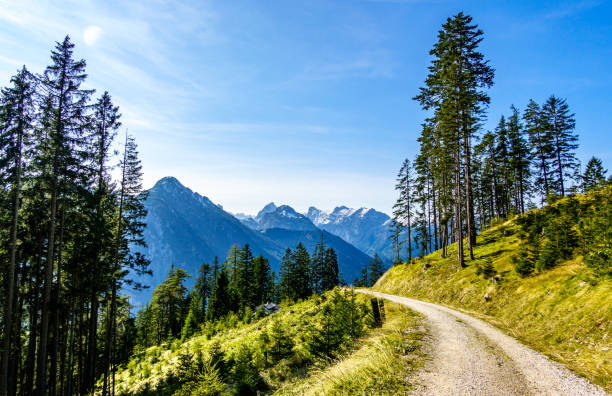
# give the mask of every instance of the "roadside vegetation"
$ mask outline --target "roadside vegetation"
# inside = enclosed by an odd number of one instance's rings
[[[445,259],[438,250],[426,256],[391,268],[374,286],[374,290],[416,298],[453,307],[488,321],[535,349],[542,352],[603,387],[608,391],[612,390],[612,283],[610,276],[611,260],[604,258],[610,248],[611,225],[610,206],[611,186],[581,195],[572,196],[491,227],[479,234],[474,250],[475,259],[464,269],[456,262],[456,244],[448,246]]]
[[[418,317],[407,309],[391,304],[387,307],[376,299],[357,294],[348,289],[338,289],[292,304],[284,302],[278,312],[265,316],[260,312],[242,318],[232,313],[210,326],[202,328],[200,333],[183,342],[178,339],[142,350],[120,368],[116,378],[116,390],[118,395],[194,395],[275,393],[285,394],[298,388],[311,391],[317,388],[326,393],[380,389],[381,384],[399,391],[409,389],[407,375],[422,362],[420,347],[425,330],[420,326]]]

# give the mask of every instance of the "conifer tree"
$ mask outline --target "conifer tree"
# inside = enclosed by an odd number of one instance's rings
[[[376,252],[374,256],[370,261],[369,265],[368,278],[368,287],[372,287],[380,277],[384,274],[384,270],[383,263],[381,259]]]
[[[237,263],[238,267],[234,270],[237,272],[235,289],[237,293],[237,297],[239,308],[254,307],[255,305],[255,297],[253,287],[254,286],[253,269],[253,256],[248,243],[243,248],[238,251],[238,259]]]
[[[37,392],[47,394],[47,369],[49,325],[51,314],[51,297],[54,269],[58,197],[59,188],[62,183],[72,180],[71,173],[75,171],[79,164],[75,149],[81,141],[83,126],[87,122],[88,100],[93,91],[80,88],[86,78],[85,69],[86,64],[84,60],[74,60],[73,55],[73,45],[68,35],[62,42],[57,44],[51,55],[52,64],[46,68],[41,83],[43,94],[41,107],[43,132],[39,150],[41,154],[38,159],[47,191],[50,197],[49,204],[50,209],[46,260],[44,262],[44,277],[39,347],[37,353]],[[86,378],[87,386],[93,385],[93,352],[96,344],[90,344],[90,353],[88,374]],[[96,318],[97,302],[92,299],[91,317]],[[90,328],[90,338],[95,340],[95,335]]]
[[[321,292],[326,292],[324,291],[330,290],[340,284],[340,276],[337,257],[336,253],[334,249],[330,247],[325,250],[324,259],[324,270],[321,277]]]
[[[465,208],[468,243],[471,257],[476,234],[474,219],[474,211],[472,191],[472,155],[471,141],[479,126],[489,99],[484,90],[492,86],[494,71],[478,48],[482,40],[483,32],[474,25],[470,16],[460,13],[448,19],[438,34],[438,41],[429,53],[435,57],[429,68],[429,73],[424,86],[415,98],[425,110],[433,110],[435,123],[441,131],[443,138],[452,150],[454,194],[454,226],[456,234],[455,238],[458,245],[458,259],[460,266],[464,268],[463,235],[463,220],[462,213]],[[465,187],[465,199],[464,201],[461,187]],[[460,180],[463,175],[464,183]]]
[[[512,113],[508,119],[508,128],[509,150],[510,161],[509,165],[513,172],[513,180],[515,188],[513,193],[516,211],[521,214],[525,212],[525,201],[528,196],[530,188],[530,178],[531,174],[530,167],[530,153],[529,146],[520,121],[520,117],[518,109],[514,105],[510,107]]]
[[[17,237],[19,221],[19,205],[22,193],[22,185],[24,177],[24,158],[29,156],[32,143],[35,111],[34,101],[35,87],[36,83],[34,77],[24,66],[11,80],[12,86],[2,89],[0,100],[0,180],[5,189],[11,192],[10,236],[8,268],[2,270],[6,275],[5,283],[7,287],[4,314],[4,323],[2,355],[2,369],[0,381],[0,394],[6,394],[8,385],[9,355],[11,348],[11,339],[18,335],[14,334],[13,325],[14,308],[13,304],[15,297],[16,282],[15,277],[17,261]]]
[[[537,176],[534,185],[540,186],[541,200],[543,203],[550,190],[550,164],[553,148],[549,139],[545,131],[541,108],[535,101],[530,100],[524,112],[523,119],[525,122],[525,128],[529,137],[529,141],[533,149],[532,156],[534,160],[533,164],[537,171]]]
[[[408,261],[412,261],[412,231],[411,224],[413,220],[413,216],[414,206],[413,202],[414,186],[413,187],[414,182],[412,174],[412,167],[409,160],[405,159],[397,176],[395,189],[399,192],[399,196],[393,207],[393,214],[396,221],[402,224],[407,230],[407,239]]]
[[[354,282],[353,282],[355,287],[368,287],[368,264],[366,263],[365,262],[361,270],[360,275],[359,277],[355,278]]]
[[[497,194],[496,198],[498,202],[500,217],[506,218],[509,213],[509,194],[511,186],[509,167],[510,157],[508,143],[508,129],[507,129],[505,117],[502,115],[498,124],[495,130],[495,160],[499,165],[497,170],[498,178],[501,182]]]
[[[295,300],[296,298],[297,286],[295,276],[296,271],[295,267],[295,263],[292,258],[293,252],[288,248],[285,252],[280,264],[280,293],[281,299],[286,299]]]
[[[159,344],[168,338],[174,338],[179,336],[183,322],[187,299],[187,290],[184,284],[185,279],[190,276],[183,270],[172,266],[165,280],[155,288],[151,301],[151,305],[154,311],[156,339]]]
[[[321,237],[315,248],[314,252],[312,256],[311,265],[310,275],[311,279],[311,289],[316,293],[321,293],[323,290],[322,281],[323,283],[323,276],[325,272],[326,268],[325,256],[326,254],[326,248],[324,240],[323,233],[321,233]]]
[[[566,191],[565,184],[566,180],[572,178],[579,164],[574,151],[578,148],[577,142],[578,138],[574,131],[575,127],[575,123],[574,114],[570,113],[569,107],[565,99],[558,98],[553,95],[551,95],[542,108],[542,120],[545,131],[552,147],[551,166],[555,169],[556,177],[554,180],[555,190],[563,197]]]
[[[606,180],[605,174],[607,173],[607,170],[603,168],[602,162],[600,159],[593,156],[588,162],[583,175],[582,176],[582,190],[585,192],[601,187],[605,184]]]
[[[200,319],[204,316],[206,307],[206,302],[210,295],[212,291],[211,284],[211,267],[208,263],[204,263],[199,267],[198,275],[195,281],[194,289],[196,292],[194,297],[199,300],[199,304],[198,311],[196,314],[196,318],[200,318]]]
[[[394,264],[395,265],[401,264],[402,261],[400,256],[401,248],[404,242],[401,240],[402,224],[396,220],[392,219],[389,227],[389,236],[391,241],[394,254],[395,255]]]
[[[307,251],[301,242],[299,242],[292,254],[292,259],[294,262],[294,267],[295,271],[294,276],[296,280],[296,295],[297,299],[304,299],[310,297],[311,293],[312,293],[310,277],[310,257]]]
[[[272,301],[274,292],[274,285],[273,274],[268,259],[260,255],[253,259],[253,284],[254,306],[257,306]]]
[[[92,234],[92,242],[89,255],[94,258],[91,268],[91,273],[98,275],[91,282],[92,299],[98,299],[98,295],[106,291],[101,285],[107,286],[108,281],[100,282],[100,275],[108,276],[114,285],[116,266],[113,249],[115,236],[113,232],[115,205],[114,188],[109,170],[109,162],[112,154],[111,146],[119,128],[121,126],[119,108],[113,105],[109,92],[105,92],[94,105],[88,142],[91,147],[88,149],[91,164],[88,177],[92,192],[89,197],[88,209],[91,214],[89,217],[88,226]],[[116,295],[116,286],[112,286],[111,297],[107,299],[111,307],[107,316],[106,337],[104,352],[104,375],[103,394],[107,395],[108,375],[111,358],[111,341],[115,311]],[[94,373],[91,377],[95,377],[94,363],[90,363]],[[91,320],[97,323],[97,318],[93,315]],[[90,326],[94,328],[94,323]]]
[[[212,290],[211,296],[209,300],[206,315],[207,320],[213,321],[222,317],[229,313],[232,308],[232,298],[230,290],[230,283],[226,268],[219,271],[219,275],[216,280],[215,285]]]

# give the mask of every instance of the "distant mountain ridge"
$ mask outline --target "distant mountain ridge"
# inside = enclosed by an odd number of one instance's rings
[[[389,236],[390,230],[391,218],[386,214],[371,208],[364,207],[356,209],[345,206],[339,206],[330,211],[324,211],[314,207],[310,207],[305,215],[297,212],[287,205],[277,206],[273,203],[269,203],[255,216],[241,214],[235,215],[243,224],[255,230],[263,230],[273,228],[283,228],[289,230],[298,230],[307,231],[321,229],[341,238],[370,256],[377,254],[388,264],[392,263],[395,257]],[[417,255],[418,251],[413,241],[413,255]],[[405,256],[405,249],[402,249],[402,256]]]
[[[314,207],[309,208],[306,216],[318,227],[340,237],[363,251],[371,256],[376,253],[389,263],[394,260],[394,254],[389,237],[391,218],[386,214],[371,208],[364,207],[356,209],[343,206],[339,206],[330,211],[324,211]]]
[[[148,301],[155,286],[164,280],[172,264],[185,270],[192,276],[187,283],[190,288],[202,262],[211,262],[216,255],[223,262],[232,244],[237,243],[242,246],[248,242],[254,255],[261,254],[268,258],[274,271],[278,272],[280,261],[287,248],[295,248],[298,242],[302,242],[311,254],[322,233],[328,246],[332,247],[338,255],[339,267],[347,281],[352,281],[359,273],[361,268],[371,260],[368,255],[346,241],[316,227],[307,217],[296,212],[288,206],[269,205],[258,215],[259,219],[244,215],[240,220],[206,197],[195,192],[184,186],[174,177],[166,177],[161,179],[149,190],[145,205],[148,212],[144,234],[147,247],[139,250],[150,259],[153,276],[138,280],[151,287],[139,292],[128,292],[132,297],[132,303],[138,305]],[[245,225],[250,219],[260,227],[264,227],[266,231]]]

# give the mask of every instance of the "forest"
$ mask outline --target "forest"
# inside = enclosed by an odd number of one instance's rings
[[[1,394],[87,394],[101,375],[107,383],[112,364],[121,352],[118,321],[119,292],[125,287],[141,287],[134,279],[147,272],[148,260],[129,248],[145,243],[142,238],[145,196],[141,184],[142,172],[135,139],[128,134],[118,137],[121,114],[107,91],[96,98],[94,90],[86,89],[86,61],[74,57],[74,45],[68,36],[51,50],[51,62],[41,74],[30,72],[25,66],[12,77],[10,85],[2,89],[0,100],[0,189],[1,211],[0,253],[2,257],[2,355]],[[113,170],[120,176],[113,180]]]
[[[460,13],[446,21],[439,32],[437,41],[430,52],[432,59],[424,85],[414,98],[427,114],[418,139],[419,151],[414,160],[405,159],[398,174],[396,188],[399,196],[394,207],[394,219],[390,233],[396,253],[396,263],[401,263],[400,252],[405,243],[407,261],[413,261],[412,238],[415,238],[421,257],[440,249],[442,258],[446,257],[449,244],[457,243],[457,262],[460,267],[466,267],[466,259],[473,261],[477,234],[490,226],[545,204],[551,204],[566,196],[602,188],[610,183],[600,159],[592,157],[582,171],[577,157],[578,137],[575,117],[565,99],[552,95],[541,104],[531,99],[522,112],[513,105],[507,115],[501,115],[494,130],[481,133],[490,100],[487,90],[493,86],[495,71],[479,48],[484,34],[467,14]],[[553,266],[555,262],[567,258],[567,253],[578,241],[578,237],[556,236],[567,231],[567,227],[580,226],[581,233],[590,236],[583,238],[583,252],[590,252],[588,262],[602,273],[610,273],[610,220],[598,222],[594,219],[610,218],[608,199],[603,191],[596,205],[573,211],[574,217],[555,219],[555,212],[539,223],[539,227],[530,232],[531,252],[517,259],[517,271],[525,275],[531,273],[534,260],[538,260],[540,244],[548,264],[538,265],[541,269]],[[400,238],[402,229],[407,229],[407,241]],[[544,228],[547,239],[542,236]]]

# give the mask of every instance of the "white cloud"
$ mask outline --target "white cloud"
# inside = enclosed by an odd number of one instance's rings
[[[90,46],[95,44],[98,40],[103,30],[99,27],[94,25],[91,25],[86,28],[83,33],[83,37],[85,44],[89,45]]]

